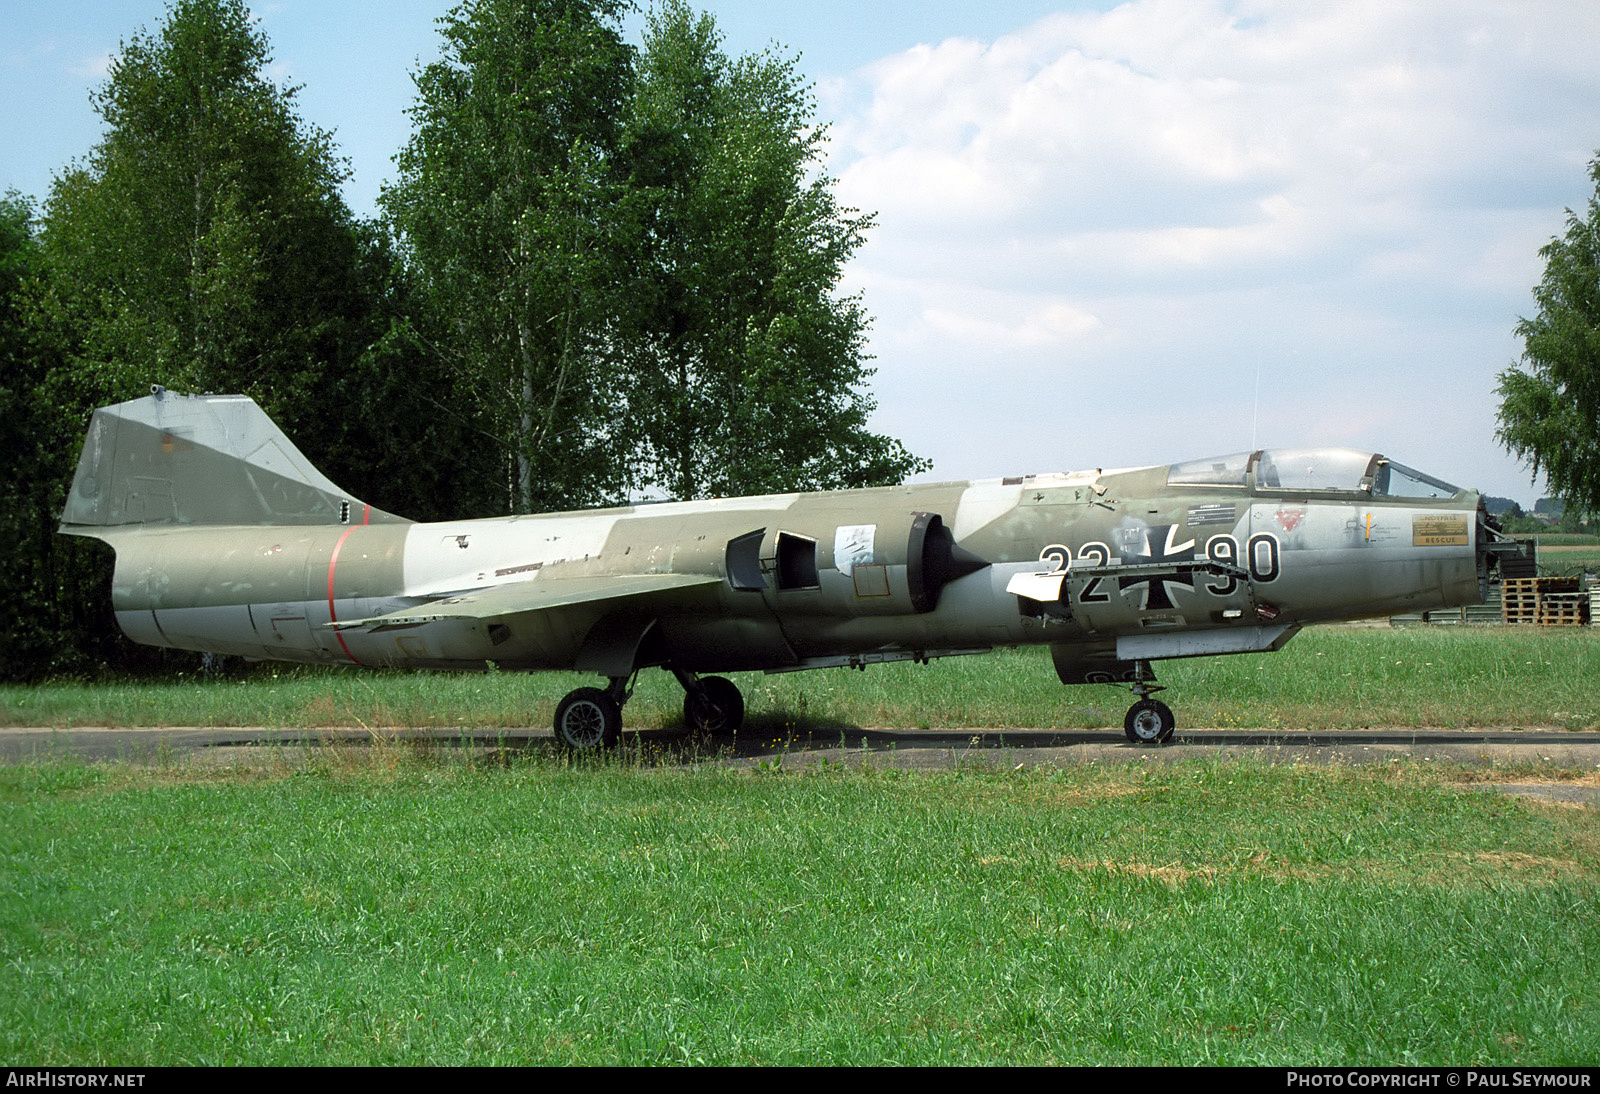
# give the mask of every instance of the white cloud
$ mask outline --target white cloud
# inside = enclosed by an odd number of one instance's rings
[[[1162,378],[1204,393],[1139,406],[1165,437],[1204,432],[1189,409],[1206,403],[1214,416],[1238,416],[1240,360],[1268,362],[1274,424],[1289,432],[1334,429],[1316,439],[1394,447],[1416,435],[1419,414],[1461,433],[1430,435],[1421,446],[1470,463],[1476,476],[1526,493],[1525,476],[1492,444],[1493,378],[1515,352],[1507,337],[1538,275],[1537,250],[1586,191],[1583,167],[1600,138],[1591,105],[1600,98],[1600,74],[1587,49],[1600,39],[1600,6],[1472,0],[1448,3],[1135,0],[1111,11],[1056,14],[990,44],[958,38],[888,56],[824,90],[842,199],[878,213],[880,225],[850,273],[877,313],[881,402],[916,385],[925,419],[945,377],[944,405],[978,414],[970,377],[1018,368],[1117,407],[1119,377]],[[1127,430],[1089,420],[1077,423],[1077,439],[1128,445]],[[1130,448],[1104,459],[1133,463],[1150,456]],[[997,473],[1001,468],[945,468],[942,473]]]
[[[1002,301],[1000,310],[968,307],[960,310],[949,307],[930,306],[923,311],[921,318],[930,332],[942,340],[948,339],[960,344],[1012,350],[1062,347],[1070,341],[1092,332],[1101,325],[1096,317],[1063,301],[1057,300],[1044,302],[1024,309],[1020,314],[1009,314],[1011,301]]]
[[[83,58],[68,66],[68,71],[75,76],[86,77],[96,81],[104,80],[109,74],[111,65],[117,54],[115,50],[107,49],[96,55]]]

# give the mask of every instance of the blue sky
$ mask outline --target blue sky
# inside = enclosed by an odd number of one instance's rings
[[[1585,166],[1600,147],[1600,7],[1589,0],[1238,0],[1161,0],[1084,4],[1032,1],[898,4],[708,2],[734,54],[777,44],[800,57],[833,137],[829,167],[847,204],[877,212],[878,226],[848,272],[846,290],[862,292],[874,322],[876,425],[935,461],[934,479],[1164,462],[1264,445],[1323,443],[1377,449],[1445,478],[1529,503],[1542,491],[1494,442],[1495,378],[1521,351],[1512,331],[1542,270],[1537,251],[1590,196]],[[253,7],[274,48],[274,77],[299,84],[302,116],[334,134],[353,171],[345,196],[365,216],[409,132],[410,72],[435,56],[441,1],[283,0]],[[10,2],[0,7],[0,186],[43,199],[53,174],[91,148],[100,130],[88,98],[120,40],[163,17],[155,0]]]

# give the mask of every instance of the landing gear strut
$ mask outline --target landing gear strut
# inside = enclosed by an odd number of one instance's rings
[[[1149,745],[1166,743],[1173,735],[1175,728],[1175,718],[1170,708],[1162,702],[1149,696],[1165,688],[1143,677],[1145,670],[1142,663],[1135,680],[1128,689],[1140,697],[1129,709],[1124,720],[1125,735],[1131,743]]]

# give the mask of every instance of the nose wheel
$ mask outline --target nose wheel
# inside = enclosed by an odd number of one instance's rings
[[[1129,709],[1124,720],[1125,735],[1130,742],[1137,745],[1158,745],[1168,742],[1175,731],[1175,720],[1172,710],[1164,703],[1151,697],[1154,693],[1166,689],[1155,682],[1154,675],[1147,662],[1137,662],[1134,681],[1127,686],[1139,698]]]
[[[1130,743],[1150,745],[1167,743],[1175,731],[1175,719],[1172,711],[1165,703],[1146,696],[1137,702],[1127,711],[1124,722],[1125,734]]]

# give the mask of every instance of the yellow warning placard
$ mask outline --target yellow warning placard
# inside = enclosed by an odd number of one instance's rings
[[[1457,515],[1442,516],[1418,516],[1413,518],[1413,546],[1465,546],[1469,544],[1469,530],[1466,516]]]

